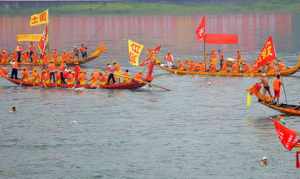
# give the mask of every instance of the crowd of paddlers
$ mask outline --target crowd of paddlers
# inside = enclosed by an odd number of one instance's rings
[[[123,71],[120,64],[115,62],[112,64],[107,64],[104,71],[99,68],[95,68],[94,71],[89,74],[86,70],[82,69],[78,64],[73,67],[69,67],[63,63],[58,66],[51,62],[44,68],[34,68],[30,71],[27,67],[21,67],[21,75],[18,75],[19,67],[15,63],[12,69],[10,76],[11,79],[18,79],[22,81],[22,83],[31,83],[35,86],[42,86],[46,87],[50,85],[59,86],[66,85],[70,86],[77,85],[83,86],[88,84],[91,87],[97,87],[100,85],[112,84],[117,83],[128,83],[133,79],[137,81],[143,81],[143,72],[138,72],[132,77],[128,70]],[[9,74],[2,69],[2,75],[7,75]]]
[[[11,53],[7,50],[6,49],[2,49],[0,55],[0,64],[8,64],[12,62],[24,63],[25,64],[43,65],[47,65],[51,62],[55,63],[53,64],[69,63],[73,62],[75,60],[86,59],[88,55],[87,52],[87,47],[83,44],[80,45],[80,48],[74,47],[72,51],[63,51],[59,54],[58,50],[54,48],[51,52],[43,54],[39,53],[35,45],[31,42],[27,48],[24,44],[18,43],[15,49]]]
[[[214,49],[212,49],[207,64],[204,60],[203,62],[190,60],[179,60],[175,61],[173,56],[169,51],[164,58],[166,62],[166,66],[170,68],[175,68],[181,71],[200,72],[221,72],[244,73],[254,73],[261,72],[270,73],[274,73],[277,71],[282,71],[286,69],[285,63],[281,59],[275,62],[271,62],[264,66],[259,67],[255,64],[252,65],[245,62],[245,60],[242,56],[240,50],[237,50],[236,54],[236,58],[231,61],[225,59],[223,51],[219,50],[218,52]]]

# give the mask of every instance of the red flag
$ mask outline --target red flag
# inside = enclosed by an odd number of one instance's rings
[[[262,49],[261,50],[254,66],[257,68],[258,68],[265,65],[269,62],[271,62],[276,58],[276,54],[274,44],[272,38],[272,36],[269,36]]]
[[[43,56],[45,55],[46,47],[48,39],[48,28],[46,24],[45,29],[41,38],[38,45],[42,55]]]
[[[201,18],[200,23],[196,30],[196,38],[199,40],[203,40],[205,35],[206,18],[205,16]]]
[[[238,35],[234,34],[205,34],[205,43],[212,44],[237,44],[239,40],[238,39]]]
[[[161,45],[158,45],[158,46],[153,49],[153,50],[155,54],[159,54],[161,49]]]
[[[283,125],[277,120],[273,120],[274,126],[277,134],[283,146],[289,151],[293,149],[298,142],[297,134],[296,131],[290,129]]]

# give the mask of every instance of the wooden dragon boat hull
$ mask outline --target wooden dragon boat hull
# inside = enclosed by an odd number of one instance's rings
[[[178,75],[195,75],[210,76],[229,77],[258,77],[263,76],[264,73],[252,73],[254,72],[248,73],[243,73],[225,72],[219,71],[221,72],[204,72],[196,71],[190,72],[192,71],[179,70],[175,68],[169,68],[165,66],[161,65],[159,65],[160,69],[161,69],[170,73]],[[299,70],[300,66],[300,58],[299,58],[297,63],[295,66],[289,67],[282,71],[280,71],[280,75],[283,76],[287,76],[291,75],[295,73]],[[268,76],[276,76],[276,72],[273,72],[269,73],[265,73],[267,77]]]
[[[285,114],[293,116],[300,116],[300,105],[281,104],[273,104],[270,98],[265,98],[261,93],[257,93],[256,96],[258,99],[259,103],[260,103],[270,108],[278,111]]]
[[[61,85],[57,86],[56,84],[51,83],[45,86],[41,83],[34,84],[31,82],[22,82],[22,80],[13,79],[8,77],[2,76],[5,79],[14,84],[26,87],[32,87],[51,88],[77,88],[96,89],[115,89],[113,90],[121,89],[119,90],[123,89],[134,90],[142,87],[146,85],[147,83],[140,82],[133,80],[127,83],[120,83],[101,85],[97,86],[97,87],[89,85]]]

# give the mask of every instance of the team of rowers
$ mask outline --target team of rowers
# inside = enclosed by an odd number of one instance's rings
[[[122,71],[120,64],[115,62],[112,64],[107,64],[105,70],[101,71],[96,68],[90,75],[89,78],[87,72],[83,69],[81,69],[78,63],[72,68],[68,68],[63,62],[58,66],[51,62],[46,66],[40,70],[35,68],[30,72],[26,67],[21,69],[21,77],[22,83],[31,83],[35,86],[40,86],[44,87],[55,86],[59,87],[64,86],[73,87],[71,86],[78,85],[83,86],[88,85],[93,88],[97,88],[102,85],[112,84],[117,83],[128,83],[133,79],[140,82],[143,82],[143,73],[141,72],[136,73],[133,78],[131,76],[128,70]],[[18,73],[19,67],[16,61],[12,66],[12,71],[10,75],[10,79],[18,79]]]
[[[0,55],[0,64],[8,64],[13,60],[17,61],[19,63],[29,63],[37,65],[45,65],[49,64],[50,61],[52,61],[56,64],[67,63],[72,63],[74,60],[77,61],[81,58],[82,59],[86,59],[88,55],[87,52],[87,47],[83,44],[81,44],[80,48],[74,48],[72,52],[64,51],[63,51],[60,56],[57,50],[58,49],[53,49],[51,53],[42,55],[37,51],[36,47],[33,42],[30,42],[29,46],[25,49],[21,43],[18,43],[15,49],[12,53],[9,53],[6,49],[2,49]]]
[[[236,60],[234,61],[229,61],[225,60],[223,51],[219,50],[218,54],[215,49],[212,49],[209,58],[209,65],[204,62],[199,62],[191,60],[179,60],[175,62],[174,59],[173,55],[169,51],[164,58],[167,64],[166,65],[170,68],[175,68],[181,71],[200,72],[221,72],[244,73],[254,73],[261,72],[270,73],[274,73],[278,71],[282,71],[286,69],[286,66],[282,60],[279,60],[278,63],[270,63],[262,67],[258,67],[255,65],[251,65],[246,63],[242,56],[239,49],[238,51],[237,49],[236,56]]]

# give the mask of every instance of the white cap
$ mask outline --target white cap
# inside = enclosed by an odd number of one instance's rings
[[[263,160],[267,160],[267,157],[263,156],[262,159]]]

